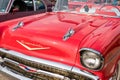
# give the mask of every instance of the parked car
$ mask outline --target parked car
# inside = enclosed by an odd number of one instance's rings
[[[92,0],[87,1],[83,0],[57,0],[53,12],[48,12],[40,14],[25,17],[7,21],[0,23],[0,64],[0,71],[4,72],[21,80],[120,80],[120,7],[116,5],[115,7],[112,3],[103,2],[97,3]]]
[[[45,12],[49,12],[52,11],[52,6],[54,6],[54,4],[52,4],[52,2],[48,0],[0,0],[0,22],[1,22],[12,19],[26,16],[37,14]]]

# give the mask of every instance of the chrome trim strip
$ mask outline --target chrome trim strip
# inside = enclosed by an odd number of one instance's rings
[[[32,79],[25,77],[21,75],[15,73],[9,70],[9,68],[0,66],[0,71],[1,71],[7,74],[16,78],[20,80],[32,80]]]
[[[73,67],[72,72],[75,72],[81,75],[83,75],[87,77],[95,80],[99,80],[99,77],[94,75],[90,73],[85,71],[81,71],[79,68]]]
[[[9,6],[7,6],[6,12],[9,13],[15,0],[11,0],[11,3],[10,1]]]
[[[60,79],[64,79],[64,76],[57,74],[49,72],[44,71],[42,70],[36,69],[37,72],[35,73],[41,73],[52,76],[56,77]],[[19,63],[14,61],[7,58],[5,58],[4,61],[12,62],[13,64],[18,65],[19,65]],[[33,69],[35,69],[34,67]],[[32,68],[32,67],[31,66],[31,68]],[[24,69],[23,68],[23,70],[24,70]]]
[[[31,0],[33,1],[34,11],[36,11],[36,7],[35,0]]]
[[[63,69],[68,70],[72,72],[77,73],[81,75],[85,76],[92,79],[96,80],[100,79],[98,77],[86,71],[83,71],[78,68],[70,66],[64,64],[51,61],[50,61],[43,59],[37,58],[30,56],[28,56],[24,54],[11,50],[7,50],[3,48],[0,48],[0,51],[6,53],[6,54],[10,54],[18,57],[24,58],[28,60],[33,61],[40,63],[49,65],[57,67]],[[5,72],[4,69],[3,71]],[[25,80],[27,80],[26,78]],[[9,73],[8,72],[8,74],[9,74]],[[15,77],[16,77],[16,76],[15,75]]]
[[[11,7],[11,3],[13,3],[13,0],[9,0],[8,4],[6,8],[5,13],[8,13],[10,8],[11,8],[10,5]]]
[[[17,57],[23,58],[28,60],[40,63],[45,64],[52,66],[54,66],[62,69],[69,70],[69,72],[72,68],[72,66],[65,65],[61,63],[50,61],[44,59],[38,58],[32,56],[28,56],[19,52],[18,52],[11,50],[6,50],[2,48],[0,48],[0,51],[5,53],[13,55]]]
[[[39,50],[43,50],[50,49],[50,47],[32,47],[32,48],[28,46],[24,43],[18,40],[15,41],[25,48],[30,51]]]
[[[101,55],[100,52],[90,48],[81,48],[80,51],[84,51],[85,50],[93,52],[97,54]]]

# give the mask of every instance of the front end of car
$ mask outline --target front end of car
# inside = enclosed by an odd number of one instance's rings
[[[0,48],[1,64],[0,68],[1,70],[2,71],[21,80],[41,80],[39,79],[46,80],[46,79],[53,80],[96,80],[100,79],[96,76],[88,72],[86,72],[77,68],[78,67],[73,67],[72,71],[71,68],[72,66],[67,65],[51,61],[43,59],[32,57],[25,55],[22,53],[17,52],[12,50],[8,50],[1,48]]]
[[[108,38],[112,36],[106,35],[108,31],[117,28],[115,27],[110,27],[117,24],[118,22],[117,23],[118,18],[112,22],[112,21],[111,17],[107,18],[100,15],[91,15],[91,10],[89,14],[89,6],[85,5],[82,13],[79,13],[77,7],[81,7],[84,1],[82,3],[77,0],[57,0],[55,7],[54,12],[49,12],[41,14],[25,17],[13,20],[11,20],[7,22],[0,23],[0,32],[1,30],[0,37],[0,71],[1,71],[14,77],[20,80],[109,80],[111,77],[114,71],[115,65],[115,60],[110,62],[109,60],[116,56],[117,52],[114,56],[107,54],[108,53],[106,49],[112,40],[113,39],[109,39],[108,43],[104,37]],[[71,10],[68,9],[70,6]],[[111,21],[111,24],[108,23]],[[93,10],[92,13],[94,12]],[[108,59],[105,58],[110,58]],[[112,63],[113,65],[110,64]]]
[[[40,27],[39,29],[39,26],[44,26],[39,24],[42,24],[40,23],[35,23],[38,21],[34,21],[32,16],[32,21],[24,21],[14,25],[13,23],[11,27],[5,29],[3,32],[4,35],[2,35],[0,53],[0,70],[3,72],[21,80],[48,80],[96,80],[100,80],[100,77],[99,77],[92,72],[89,72],[89,70],[99,70],[103,67],[104,61],[103,57],[99,52],[92,49],[84,48],[79,49],[78,47],[79,47],[80,40],[82,41],[84,37],[81,37],[81,39],[79,39],[78,35],[74,35],[74,30],[70,29],[69,31],[70,26],[69,25],[75,26],[72,22],[72,24],[62,22],[61,21],[63,27],[61,28],[61,25],[58,26],[59,29],[52,28],[53,26],[51,28],[52,31],[47,31],[51,33],[52,34],[49,34],[45,32],[38,32],[42,29],[44,30],[49,28],[44,28],[50,24],[44,25],[45,27]],[[57,39],[55,34],[54,36],[54,34],[59,31],[63,31],[63,33],[58,33],[58,37]],[[76,61],[78,60],[80,59],[79,63],[80,67],[76,65]],[[63,28],[65,25],[69,24],[68,26],[69,28],[67,28],[63,30]],[[75,58],[79,53],[79,59]],[[91,30],[86,34],[84,36],[90,33]],[[52,16],[49,14],[47,14],[47,16]],[[32,22],[32,26],[30,23],[27,22]],[[81,32],[77,32],[81,35]],[[46,36],[42,35],[46,33]],[[76,39],[74,44],[74,41],[75,37]],[[55,29],[55,32],[52,30]],[[32,40],[31,36],[33,36]],[[88,70],[85,69],[90,69]]]
[[[96,70],[102,68],[103,62],[104,62],[102,57],[99,52],[95,51],[91,49],[84,48],[79,50],[79,45],[80,41],[82,41],[84,37],[85,36],[89,34],[91,30],[94,30],[94,28],[89,31],[83,35],[84,36],[80,38],[76,36],[78,36],[82,33],[78,31],[78,35],[74,35],[74,31],[76,32],[71,26],[75,27],[77,23],[74,23],[74,21],[71,23],[62,20],[58,20],[58,19],[54,22],[50,21],[48,20],[55,17],[57,16],[54,13],[49,14],[47,13],[45,14],[36,16],[32,16],[24,18],[24,19],[21,23],[21,19],[10,21],[8,22],[10,23],[5,22],[3,23],[7,23],[4,25],[10,24],[9,28],[6,27],[1,33],[5,35],[2,35],[0,43],[1,43],[0,52],[0,71],[1,71],[14,77],[21,80],[47,80],[99,80],[99,77],[91,72],[85,69],[79,68],[81,67],[76,66],[75,61],[76,63],[76,58],[77,54],[82,55],[78,58],[82,60],[78,62],[83,64],[80,66],[83,66],[87,68]],[[45,19],[44,18],[44,17],[48,19],[46,22],[48,24],[42,23],[37,22]],[[55,32],[60,32],[57,37],[56,38]],[[61,24],[55,28],[57,23]],[[51,27],[49,26],[52,22],[53,23]],[[61,15],[61,13],[57,15]],[[46,31],[50,33],[46,33],[46,32]],[[90,55],[87,54],[90,53]],[[67,15],[69,14],[64,14]],[[74,16],[77,17],[79,16]]]

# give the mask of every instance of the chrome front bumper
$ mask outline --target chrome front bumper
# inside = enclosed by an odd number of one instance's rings
[[[42,59],[30,56],[25,55],[21,53],[11,50],[7,50],[2,48],[0,48],[0,57],[1,55],[0,61],[1,65],[0,66],[0,70],[12,76],[13,76],[18,79],[23,80],[81,80],[79,79],[86,80],[98,80],[100,79],[96,76],[88,72],[80,70],[79,68],[74,67],[70,66],[60,63],[55,62]]]

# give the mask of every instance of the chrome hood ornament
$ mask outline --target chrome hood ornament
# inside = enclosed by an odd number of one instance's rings
[[[18,43],[28,50],[32,51],[37,50],[43,50],[50,49],[50,47],[44,47],[40,45],[37,45],[32,43],[21,41],[16,40],[17,44]],[[35,46],[33,47],[32,48],[28,46],[28,44],[32,46]]]
[[[13,31],[17,30],[17,29],[22,27],[23,25],[24,27],[24,22],[20,21],[12,30]]]
[[[75,32],[75,30],[71,28],[70,28],[66,34],[64,35],[63,40],[65,41],[71,37]]]

